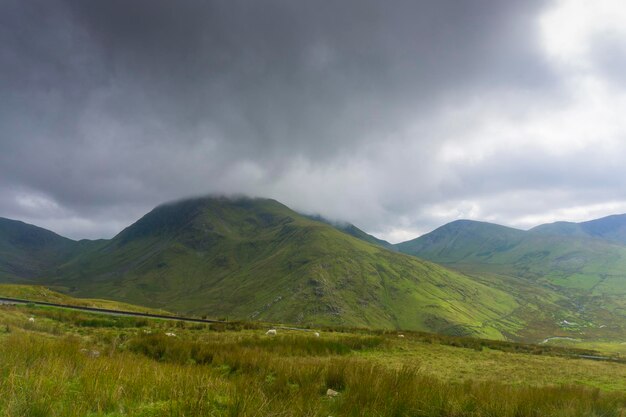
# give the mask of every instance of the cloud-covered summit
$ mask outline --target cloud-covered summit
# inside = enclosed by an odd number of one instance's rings
[[[356,223],[360,227],[393,240],[406,239],[456,217],[472,217],[523,226],[558,217],[572,220],[626,209],[624,160],[626,123],[621,120],[625,97],[621,80],[625,36],[619,2],[605,0],[591,13],[577,1],[370,1],[354,0],[307,2],[280,1],[50,0],[5,0],[0,3],[0,206],[0,215],[30,221],[73,237],[107,237],[158,203],[191,195],[211,193],[240,193],[277,198],[296,209]],[[578,22],[577,45],[567,43],[572,22]]]

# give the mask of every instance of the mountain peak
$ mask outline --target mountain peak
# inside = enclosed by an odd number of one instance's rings
[[[65,258],[78,243],[45,229],[19,221],[4,218],[0,218],[0,266],[0,278],[5,278],[15,282],[22,278],[30,278],[38,275],[45,269],[51,265],[55,265]]]
[[[158,236],[163,237],[176,235],[192,229],[198,229],[209,230],[224,234],[241,231],[254,223],[267,223],[280,214],[284,215],[295,214],[288,208],[275,200],[262,198],[255,198],[240,196],[206,196],[180,200],[166,203],[156,207],[136,222],[119,233],[114,239],[123,243],[136,239],[152,236]]]
[[[544,235],[559,236],[591,237],[610,241],[615,243],[626,244],[626,214],[616,214],[593,220],[578,223],[572,222],[563,222],[563,221],[540,225],[530,230],[531,232]]]
[[[27,247],[39,247],[44,246],[52,242],[71,242],[71,240],[61,236],[49,230],[33,225],[17,220],[0,217],[0,237],[4,240],[10,240],[15,244]]]
[[[457,261],[473,253],[478,249],[483,253],[487,254],[510,246],[521,240],[525,232],[512,228],[491,223],[464,219],[460,219],[446,224],[431,232],[409,241],[395,245],[401,252],[420,256],[429,259],[435,259],[440,262],[446,262]]]

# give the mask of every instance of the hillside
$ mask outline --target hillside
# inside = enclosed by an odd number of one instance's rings
[[[354,225],[350,224],[335,226],[338,230],[342,231],[350,235],[366,242],[380,246],[393,251],[397,251],[394,245],[385,240],[376,237],[372,235],[365,232]]]
[[[40,276],[45,272],[60,264],[78,249],[79,243],[63,237],[45,229],[10,219],[0,218],[0,280],[7,282],[24,282]]]
[[[626,246],[614,243],[606,240],[566,233],[562,235],[532,231],[527,232],[492,224],[465,220],[450,223],[414,240],[398,244],[398,249],[402,252],[447,265],[458,265],[461,269],[481,265],[488,266],[490,270],[536,280],[545,280],[564,288],[593,288],[596,293],[613,293],[618,289],[626,291]]]
[[[625,311],[626,281],[626,246],[609,241],[566,231],[560,234],[539,232],[535,230],[526,232],[493,224],[469,221],[451,223],[414,240],[397,245],[400,251],[439,263],[473,276],[498,288],[508,287],[522,304],[538,295],[545,299],[553,299],[561,308],[555,312],[563,336],[578,335],[612,337],[621,336],[626,319]]]
[[[463,275],[413,257],[392,252],[353,237],[327,224],[309,219],[272,200],[239,198],[235,199],[210,197],[182,201],[160,206],[110,240],[83,250],[70,260],[42,275],[37,282],[59,288],[74,296],[111,299],[173,311],[222,317],[305,324],[320,324],[430,330],[452,334],[470,334],[498,338],[516,333],[525,323],[514,315],[518,305],[510,295],[477,282]]]

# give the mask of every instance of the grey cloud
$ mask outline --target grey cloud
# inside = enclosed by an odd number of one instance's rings
[[[573,208],[613,203],[609,207],[626,200],[626,178],[622,161],[626,158],[626,145],[612,150],[609,156],[605,149],[586,148],[563,155],[545,153],[535,147],[528,147],[521,149],[501,150],[486,158],[477,165],[470,162],[461,162],[453,164],[437,184],[432,185],[436,191],[422,191],[419,198],[404,195],[404,206],[390,210],[390,213],[411,213],[411,217],[404,227],[424,233],[432,230],[445,222],[460,218],[491,221],[507,225],[525,228],[537,225],[521,220],[527,217],[542,218],[555,211],[566,211]],[[597,216],[615,214],[610,212],[601,212]],[[585,220],[585,218],[565,218],[565,220]],[[379,223],[380,231],[385,232],[384,224]],[[436,168],[432,168],[427,172],[436,172]],[[403,196],[399,191],[395,196]],[[623,209],[626,205],[618,204]]]
[[[300,2],[284,0],[249,1],[81,0],[5,0],[0,6],[1,67],[0,129],[0,215],[33,218],[74,237],[109,235],[156,204],[172,199],[211,192],[238,192],[275,197],[299,209],[353,221],[370,230],[387,230],[399,217],[414,225],[424,221],[418,213],[429,204],[460,199],[474,191],[478,197],[499,192],[507,186],[530,187],[555,171],[544,169],[524,183],[517,178],[530,166],[514,158],[488,162],[478,169],[442,165],[435,157],[447,135],[429,126],[444,110],[499,94],[522,94],[530,100],[558,95],[561,81],[540,49],[537,32],[537,17],[546,6],[545,1],[381,1],[363,0]],[[59,206],[52,215],[43,208],[26,209],[14,201],[18,193],[46,198]]]
[[[606,33],[595,36],[592,43],[592,51],[591,58],[594,66],[603,77],[611,82],[613,88],[616,87],[623,90],[626,86],[626,41],[615,34]]]

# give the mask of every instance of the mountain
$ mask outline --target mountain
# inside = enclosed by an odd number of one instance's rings
[[[15,282],[26,281],[40,276],[46,271],[60,264],[66,259],[73,254],[79,244],[45,229],[10,219],[0,218],[0,278],[5,282]]]
[[[496,253],[505,251],[513,247],[523,239],[525,232],[516,229],[489,223],[466,220],[458,220],[440,227],[432,232],[413,240],[397,244],[396,247],[400,252],[415,255],[427,259],[431,259],[437,262],[457,262],[469,257],[489,257]]]
[[[617,243],[626,244],[626,213],[619,215],[614,215],[594,220],[579,223],[565,222],[558,222],[541,225],[531,229],[532,232],[545,235],[560,236],[568,236],[591,237],[606,240]]]
[[[523,231],[493,224],[466,220],[450,223],[416,239],[396,245],[401,252],[466,271],[473,270],[491,271],[546,282],[565,288],[584,286],[609,293],[618,288],[626,290],[626,246],[606,240],[583,235],[564,232],[560,234],[533,231]]]
[[[273,200],[244,198],[204,197],[160,205],[110,240],[76,242],[24,223],[3,219],[0,223],[0,281],[47,285],[72,296],[104,298],[178,312],[240,319],[318,325],[335,325],[426,330],[452,334],[536,341],[551,336],[615,339],[623,336],[626,326],[626,245],[620,244],[620,215],[581,224],[559,223],[525,231],[489,223],[461,220],[447,224],[426,235],[393,247],[349,224],[336,224],[317,217],[306,217]]]
[[[70,258],[37,276],[36,281],[75,296],[105,298],[173,311],[222,317],[306,324],[415,329],[498,338],[512,335],[526,323],[515,316],[519,305],[510,294],[434,264],[388,250],[356,238],[325,223],[310,219],[273,200],[263,199],[209,197],[187,200],[159,206],[112,239],[83,249]]]
[[[446,265],[466,266],[459,269],[475,268],[481,264],[485,268],[528,278],[553,280],[556,285],[570,286],[571,282],[565,279],[586,274],[588,285],[596,284],[604,285],[607,278],[621,279],[626,276],[626,246],[615,242],[612,237],[619,235],[619,230],[612,230],[608,227],[609,221],[601,219],[585,223],[585,229],[579,228],[574,229],[571,224],[557,223],[538,227],[529,231],[524,231],[494,224],[467,220],[454,221],[418,238],[396,245],[399,251]],[[583,230],[596,230],[595,234],[591,235]],[[611,239],[600,237],[600,231]],[[602,277],[604,282],[593,281]],[[626,287],[626,278],[622,284]]]
[[[584,227],[574,230],[570,224],[559,223],[527,231],[523,231],[492,224],[465,220],[450,223],[416,239],[396,245],[401,252],[436,262],[474,277],[478,280],[515,295],[522,305],[539,294],[544,300],[554,300],[562,307],[562,311],[555,310],[555,318],[569,322],[584,323],[585,329],[580,331],[589,334],[612,325],[614,336],[624,331],[626,316],[626,246],[613,241],[619,234],[619,228],[611,229],[610,224],[619,224],[616,217],[586,223]]]

